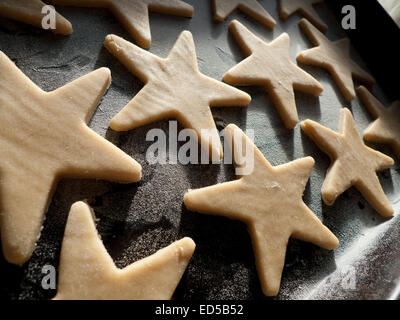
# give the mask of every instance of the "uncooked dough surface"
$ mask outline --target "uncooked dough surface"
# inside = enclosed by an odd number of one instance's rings
[[[224,81],[233,85],[258,85],[265,86],[267,90],[270,94],[283,121],[286,127],[291,129],[294,128],[298,121],[298,116],[294,93],[294,89],[319,96],[323,90],[322,85],[310,75],[290,60],[290,39],[288,34],[284,33],[277,38],[272,42],[268,44],[249,31],[245,26],[235,19],[230,25],[230,29],[245,52],[248,56],[247,58],[231,69],[224,75]]]
[[[236,126],[232,124],[226,127],[226,135],[234,153],[242,153],[243,146],[250,145],[254,150],[254,168],[251,174],[243,176],[238,180],[195,190],[191,190],[184,196],[184,203],[189,210],[207,214],[219,215],[245,222],[251,235],[258,273],[264,294],[268,296],[278,295],[288,240],[291,236],[301,240],[308,241],[327,249],[334,249],[339,245],[338,240],[329,229],[325,227],[303,201],[302,196],[314,164],[314,159],[310,157],[299,159],[286,164],[274,167],[266,159],[263,155],[244,133]]]
[[[141,166],[122,151],[87,127],[88,122],[111,81],[110,71],[106,67],[96,70],[52,92],[44,92],[25,76],[5,54],[0,51],[0,197],[1,208],[0,221],[3,252],[7,260],[12,263],[21,264],[29,260],[38,239],[45,213],[58,179],[62,177],[102,179],[127,183],[139,181],[141,177]]]
[[[141,47],[148,48],[151,46],[151,34],[149,20],[149,11],[186,17],[192,17],[194,10],[192,6],[180,0],[49,0],[52,4],[81,7],[94,7],[107,8],[111,10]]]
[[[345,108],[341,110],[340,124],[338,133],[321,125],[314,121],[310,120],[304,121],[301,126],[302,130],[319,146],[321,150],[328,154],[332,161],[327,173],[322,189],[322,198],[327,205],[333,205],[337,198],[345,191],[353,185],[357,188],[368,202],[384,217],[389,217],[393,215],[394,211],[384,192],[375,171],[387,169],[394,165],[394,160],[387,156],[366,146],[363,142],[357,130],[355,121],[349,109]]]
[[[57,36],[26,24],[0,21],[0,49],[8,55],[26,75],[44,90],[51,91],[101,66],[111,68],[112,84],[89,123],[89,127],[112,142],[143,165],[143,177],[141,182],[127,185],[84,179],[64,179],[59,183],[51,202],[39,241],[32,257],[22,268],[8,263],[0,256],[0,269],[6,275],[0,285],[0,299],[45,300],[54,297],[56,290],[42,290],[42,266],[48,264],[58,266],[61,245],[68,213],[72,204],[85,198],[94,209],[98,219],[97,228],[109,253],[118,267],[122,268],[186,236],[190,236],[196,243],[196,250],[185,275],[174,294],[174,299],[180,301],[203,300],[264,300],[255,266],[251,241],[245,224],[235,220],[188,212],[182,202],[185,191],[234,180],[235,168],[228,164],[215,165],[149,164],[144,156],[151,142],[146,142],[146,135],[152,128],[160,128],[168,133],[168,121],[161,121],[127,132],[118,132],[108,129],[109,120],[143,87],[143,83],[127,71],[102,45],[106,34],[117,34],[135,43],[108,9],[77,8],[56,6],[58,12],[68,19],[75,28],[70,37]],[[219,129],[230,123],[234,123],[244,130],[254,128],[256,145],[274,166],[312,155],[316,162],[303,197],[305,203],[339,239],[341,244],[334,252],[321,249],[309,243],[293,239],[289,241],[280,291],[275,300],[313,299],[387,299],[395,287],[400,267],[400,246],[392,245],[399,242],[400,228],[400,162],[396,161],[395,167],[378,173],[383,187],[396,212],[393,218],[387,220],[380,217],[354,187],[337,199],[334,206],[327,206],[322,202],[320,190],[330,161],[311,140],[301,133],[299,124],[292,131],[285,128],[271,100],[263,87],[244,88],[253,97],[249,108],[211,108]],[[245,57],[231,35],[227,34],[229,22],[234,19],[241,21],[253,32],[269,42],[284,31],[290,35],[291,57],[309,47],[309,42],[299,30],[297,14],[283,22],[278,17],[277,1],[259,0],[278,22],[273,32],[237,10],[223,23],[215,23],[210,0],[184,0],[196,8],[192,19],[155,14],[150,16],[152,35],[152,53],[165,58],[183,28],[193,32],[201,72],[220,81],[224,73]],[[324,85],[324,93],[317,99],[311,95],[296,91],[296,101],[300,120],[311,119],[333,129],[337,128],[343,98],[328,73],[319,68],[304,66],[305,70]],[[335,40],[344,37],[344,32],[325,3],[315,7],[329,27],[328,37]],[[352,103],[352,109],[360,134],[373,119],[357,97]],[[356,290],[343,289],[343,272],[351,267],[357,274]],[[378,82],[372,93],[388,108],[392,98],[386,95]],[[364,68],[363,52],[354,52],[354,60]],[[380,151],[391,152],[387,145],[378,145]]]
[[[350,58],[350,42],[348,38],[344,38],[336,41],[331,41],[307,20],[303,18],[299,23],[299,26],[310,40],[316,47],[303,51],[297,56],[297,60],[302,63],[317,66],[325,69],[329,71],[345,98],[348,102],[352,101],[356,95],[353,80],[353,76],[358,80],[363,82],[368,85],[373,85],[375,82],[374,78],[357,64]]]
[[[221,82],[201,74],[198,69],[195,47],[192,35],[189,31],[183,31],[166,59],[162,59],[115,35],[108,35],[105,41],[105,47],[145,84],[144,88],[111,120],[110,127],[118,131],[126,131],[163,119],[171,117],[177,118],[183,126],[194,130],[205,151],[213,154],[212,158],[218,160],[222,159],[223,153],[218,131],[215,124],[209,106],[246,106],[252,101],[248,94]],[[202,130],[207,130],[206,135],[202,134]]]
[[[212,0],[214,9],[214,19],[218,21],[224,21],[234,10],[238,9],[245,13],[264,25],[270,28],[274,28],[276,22],[272,16],[268,12],[257,0]]]
[[[194,252],[195,244],[190,238],[184,238],[157,252],[122,269],[117,268],[104,246],[97,232],[91,208],[85,202],[78,202],[72,205],[67,222],[61,250],[57,291],[56,300],[68,299],[81,300],[98,300],[102,299],[113,300],[165,300],[171,298]]]
[[[0,16],[33,25],[37,27],[42,28],[42,21],[45,16],[46,15],[42,13],[42,9],[46,4],[39,0],[0,0]],[[56,28],[49,30],[57,34],[68,35],[72,33],[72,28],[71,23],[64,18],[60,14],[56,13]]]
[[[400,160],[400,100],[394,101],[389,108],[385,108],[380,101],[376,98],[364,87],[360,86],[357,90],[358,95],[366,108],[374,119],[375,119],[364,132],[364,139],[370,142],[390,144],[396,155]]]

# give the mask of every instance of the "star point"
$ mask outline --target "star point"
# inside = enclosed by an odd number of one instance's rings
[[[237,9],[241,10],[244,13],[252,17],[259,22],[272,29],[276,25],[276,21],[274,19],[262,5],[256,0],[213,0],[214,14],[214,19],[221,22],[225,20],[230,14]]]
[[[311,120],[304,121],[301,126],[302,130],[317,144],[319,148],[330,156],[331,160],[322,189],[322,198],[327,205],[333,205],[338,197],[350,187],[355,186],[369,203],[384,217],[389,217],[393,215],[393,209],[380,184],[376,171],[387,169],[394,165],[393,159],[381,153],[366,146],[358,133],[355,122],[350,111],[345,107],[341,112],[339,132],[335,132]]]
[[[378,101],[365,87],[361,86],[356,90],[361,100],[371,115],[375,120],[370,124],[364,132],[364,140],[375,143],[381,143],[390,145],[399,159],[400,159],[400,101],[395,101],[389,108],[385,108],[380,101]]]
[[[345,98],[347,102],[351,102],[356,96],[354,86],[353,77],[369,85],[375,84],[374,78],[351,59],[350,54],[350,41],[346,38],[335,41],[332,42],[307,20],[303,18],[299,23],[300,27],[315,47],[298,53],[297,60],[302,63],[315,66],[326,69],[331,75]]]
[[[319,4],[323,2],[323,0],[279,0],[279,7],[280,17],[285,20],[290,16],[296,12],[300,13],[301,15],[305,17],[315,25],[319,29],[324,33],[327,31],[328,27],[321,19],[316,11],[313,6],[315,4]]]
[[[190,210],[202,213],[223,216],[234,219],[238,219],[247,224],[252,240],[258,272],[264,294],[268,296],[278,295],[288,239],[292,236],[302,240],[311,242],[330,250],[338,247],[338,240],[320,221],[303,202],[302,196],[314,164],[314,159],[310,157],[296,160],[286,164],[273,167],[244,133],[237,126],[230,124],[226,129],[226,135],[234,154],[242,151],[243,144],[238,140],[244,140],[254,148],[254,168],[250,175],[245,175],[237,180],[195,190],[190,190],[185,194],[184,201],[186,207]]]
[[[122,269],[117,268],[102,242],[96,229],[93,212],[85,202],[78,202],[72,205],[67,222],[61,249],[57,293],[54,300],[97,300],[101,299],[112,300],[163,300],[171,298],[195,250],[195,244],[191,238],[184,238],[157,252]]]
[[[43,91],[24,75],[6,55],[0,51],[0,111],[2,115],[0,122],[0,192],[1,212],[0,219],[3,253],[8,261],[17,264],[21,264],[27,261],[33,252],[50,199],[59,178],[63,177],[104,179],[126,183],[141,180],[141,166],[122,151],[87,127],[87,123],[110,83],[111,79],[109,70],[105,68],[99,69],[70,83],[63,87],[48,93]]]
[[[245,26],[236,20],[230,23],[230,29],[239,43],[246,53],[248,57],[228,71],[224,76],[224,81],[233,85],[260,85],[265,87],[271,96],[280,115],[286,127],[290,129],[294,128],[298,121],[298,114],[295,99],[294,90],[304,91],[318,97],[323,90],[322,85],[310,75],[293,63],[290,58],[290,39],[288,34],[284,33],[268,44],[249,31]]]
[[[210,106],[226,106],[230,105],[245,106],[249,104],[251,100],[249,95],[229,85],[203,75],[198,70],[195,46],[192,35],[189,31],[183,31],[167,57],[163,59],[156,56],[115,35],[108,35],[105,41],[105,47],[125,65],[131,72],[139,77],[145,84],[143,89],[111,120],[110,127],[115,130],[120,131],[130,130],[159,120],[171,117],[176,118],[184,127],[194,129],[199,141],[205,149],[218,160],[222,159],[223,154],[218,132],[211,113]],[[203,130],[207,130],[207,132],[212,138],[210,142]]]
[[[45,15],[42,12],[42,8],[47,5],[39,0],[0,0],[0,16],[29,24],[43,29],[42,22]],[[56,11],[56,20],[55,29],[50,29],[54,34],[68,35],[72,34],[72,28],[71,23],[58,13]]]
[[[80,7],[97,7],[110,9],[121,22],[138,44],[140,46],[144,48],[150,48],[151,44],[151,35],[149,19],[149,11],[166,14],[188,17],[192,17],[194,10],[192,6],[180,0],[104,0],[100,1],[94,0],[50,0],[51,4]]]

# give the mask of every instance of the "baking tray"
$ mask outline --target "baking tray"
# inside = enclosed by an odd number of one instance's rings
[[[111,86],[91,120],[90,127],[140,162],[143,167],[143,178],[139,183],[127,185],[91,180],[63,180],[59,183],[46,216],[43,230],[32,257],[23,267],[8,264],[0,257],[1,278],[0,294],[2,299],[51,299],[56,291],[41,288],[42,266],[49,264],[58,267],[60,248],[67,215],[72,202],[86,199],[96,212],[98,229],[108,251],[118,266],[123,267],[150,254],[184,236],[191,236],[197,244],[195,253],[174,295],[176,300],[205,299],[264,299],[255,267],[250,237],[243,222],[190,212],[183,207],[183,196],[189,188],[198,188],[235,179],[232,165],[149,165],[145,159],[146,150],[152,143],[146,141],[146,133],[152,128],[161,128],[168,133],[168,120],[162,121],[124,133],[118,133],[108,129],[109,120],[143,87],[102,45],[106,35],[112,33],[134,41],[109,11],[101,9],[67,8],[59,7],[58,11],[73,24],[74,32],[70,37],[56,36],[51,33],[18,23],[0,20],[0,50],[4,51],[26,75],[46,91],[53,90],[97,68],[105,66],[111,69],[113,80]],[[396,298],[396,289],[400,283],[400,223],[400,169],[398,160],[393,168],[379,173],[380,180],[387,195],[395,209],[395,216],[388,220],[381,218],[353,187],[344,193],[331,208],[322,203],[320,190],[330,160],[300,130],[299,125],[293,130],[286,130],[265,89],[255,87],[243,88],[254,98],[248,108],[213,108],[213,115],[220,130],[228,123],[235,123],[243,129],[250,128],[255,130],[255,143],[274,166],[305,156],[313,156],[316,163],[304,195],[306,204],[340,240],[340,248],[329,252],[311,244],[295,240],[289,242],[280,293],[275,299],[381,299]],[[239,12],[233,13],[225,23],[213,23],[210,0],[186,0],[195,7],[195,16],[191,19],[155,14],[150,14],[153,41],[150,51],[162,57],[166,56],[182,30],[189,30],[193,33],[197,49],[199,68],[205,75],[218,79],[229,69],[245,57],[228,30],[229,21],[236,18],[268,42],[285,32],[291,36],[291,55],[294,60],[296,54],[312,45],[298,28],[299,16],[295,14],[285,21],[279,19],[276,1],[259,1],[278,22],[273,32]],[[319,99],[296,91],[296,99],[300,120],[311,119],[336,130],[339,122],[339,110],[344,106],[351,107],[360,133],[372,120],[357,98],[350,105],[346,103],[329,74],[321,69],[302,65],[304,69],[321,82],[325,89]],[[324,4],[315,7],[329,27],[327,35],[330,39],[343,38],[345,34],[335,18],[334,11]],[[378,83],[372,92],[386,105],[391,102]],[[368,70],[357,51],[353,47],[351,54],[355,61]],[[395,158],[392,150],[377,144],[377,149]]]

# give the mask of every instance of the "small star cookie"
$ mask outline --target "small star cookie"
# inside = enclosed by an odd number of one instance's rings
[[[280,16],[284,21],[290,16],[296,12],[300,13],[301,15],[305,17],[315,25],[319,29],[323,32],[327,31],[328,27],[321,19],[316,11],[313,6],[314,4],[318,4],[323,2],[323,0],[279,0],[279,8]]]
[[[248,105],[252,99],[248,94],[221,82],[205,76],[199,72],[198,68],[194,42],[192,35],[189,31],[182,32],[167,58],[163,59],[156,56],[115,35],[107,35],[104,46],[115,56],[134,74],[138,76],[140,80],[146,83],[143,89],[111,120],[110,127],[117,131],[125,131],[173,116],[178,119],[182,125],[195,131],[205,151],[210,152],[213,159],[222,160],[223,153],[218,131],[215,124],[209,106],[225,106],[229,105],[242,106]]]
[[[264,8],[257,0],[213,0],[214,15],[214,19],[221,22],[225,20],[234,10],[238,9],[257,20],[259,22],[270,28],[274,28],[276,22],[274,19]]]
[[[139,45],[144,48],[149,48],[151,45],[151,34],[149,20],[149,11],[165,14],[187,17],[192,17],[194,10],[192,6],[180,0],[97,0],[50,0],[51,4],[80,7],[94,7],[107,8],[112,11]]]
[[[350,111],[345,107],[341,112],[339,132],[335,132],[311,120],[304,121],[301,126],[302,130],[318,145],[321,150],[328,154],[332,161],[327,173],[322,189],[322,198],[327,205],[333,205],[337,198],[345,191],[352,186],[356,187],[370,204],[384,217],[389,217],[393,215],[393,209],[384,192],[375,171],[387,169],[394,165],[394,160],[387,156],[366,146],[363,142],[357,130],[355,122]]]
[[[42,28],[42,22],[46,14],[42,13],[42,8],[47,5],[39,0],[0,0],[0,17],[7,18],[26,23],[37,27]],[[55,29],[50,29],[54,34],[69,35],[73,32],[70,22],[60,15],[61,14],[56,13],[56,24]]]
[[[400,160],[400,101],[398,100],[393,103],[389,108],[385,108],[365,87],[361,86],[357,90],[358,95],[365,106],[375,120],[364,132],[364,139],[368,142],[390,144],[396,155]]]
[[[171,298],[194,252],[195,244],[190,238],[184,238],[157,252],[122,269],[117,268],[104,246],[96,229],[93,214],[90,207],[84,202],[78,202],[72,205],[67,222],[61,250],[57,294],[54,299],[59,300],[163,300]]]
[[[271,165],[257,148],[239,128],[232,124],[226,127],[226,136],[234,154],[242,154],[243,146],[250,146],[254,151],[254,158],[245,156],[246,161],[253,161],[254,166],[251,174],[242,176],[239,180],[224,183],[196,190],[191,190],[184,196],[184,203],[189,210],[207,214],[218,215],[240,220],[246,223],[252,239],[257,268],[264,294],[268,296],[274,296],[278,294],[288,241],[291,236],[304,241],[308,241],[330,250],[338,247],[338,240],[329,229],[324,226],[302,200],[302,196],[314,164],[313,158],[308,157],[275,167]],[[235,162],[236,167],[241,166]]]
[[[302,63],[319,67],[328,70],[339,87],[343,95],[348,102],[352,101],[356,97],[352,76],[369,85],[375,84],[374,78],[355,63],[350,57],[350,41],[346,38],[332,42],[328,39],[315,27],[311,23],[305,19],[302,19],[298,24],[310,40],[316,47],[303,51],[297,56],[297,60]]]
[[[298,116],[295,99],[294,89],[319,96],[323,89],[322,85],[310,75],[293,63],[290,58],[290,39],[288,34],[284,33],[269,44],[266,43],[252,33],[238,21],[235,20],[230,23],[230,29],[243,49],[248,56],[247,58],[227,72],[224,76],[224,81],[233,85],[258,85],[265,86],[267,90],[270,94],[285,125],[289,129],[294,128],[298,121]]]
[[[40,234],[42,223],[58,179],[62,177],[102,179],[127,183],[139,181],[141,177],[141,166],[122,151],[87,127],[88,121],[109,85],[111,80],[110,71],[105,68],[101,68],[66,85],[52,92],[44,92],[26,77],[5,54],[0,51],[0,204],[0,221],[3,252],[8,261],[15,264],[22,264],[30,258]]]

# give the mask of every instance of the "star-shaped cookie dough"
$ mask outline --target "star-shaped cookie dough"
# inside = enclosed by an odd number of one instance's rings
[[[138,181],[141,176],[141,166],[118,148],[89,129],[86,125],[111,81],[110,71],[106,68],[101,68],[66,85],[52,92],[44,92],[26,77],[5,54],[0,51],[0,204],[0,221],[3,252],[7,260],[12,263],[21,264],[29,259],[34,249],[47,208],[59,177],[85,178],[102,179],[127,183]]]
[[[192,35],[189,31],[182,32],[167,58],[163,59],[152,54],[115,35],[106,36],[105,47],[115,56],[134,74],[145,84],[144,88],[111,120],[110,127],[117,131],[126,131],[169,117],[177,118],[184,127],[193,129],[206,152],[212,153],[212,159],[218,160],[222,159],[223,153],[218,131],[215,124],[209,106],[225,106],[229,105],[242,106],[248,105],[251,100],[249,95],[235,88],[214,79],[205,76],[199,72],[198,68],[194,42]]]
[[[91,208],[85,202],[78,202],[72,205],[67,222],[61,250],[57,294],[54,299],[59,300],[163,300],[171,298],[194,252],[195,244],[190,238],[184,238],[157,252],[122,269],[117,268],[102,242],[97,232]]]
[[[221,22],[225,20],[231,13],[237,9],[252,17],[259,22],[270,28],[274,28],[276,24],[275,20],[257,0],[213,0],[214,15],[214,19]]]
[[[303,202],[302,196],[314,164],[313,158],[309,157],[301,159],[282,165],[273,167],[239,128],[232,124],[226,127],[226,137],[233,148],[234,158],[236,153],[242,154],[243,146],[249,146],[254,149],[254,158],[245,155],[246,165],[254,159],[254,169],[251,174],[243,176],[238,180],[195,190],[191,190],[184,196],[184,203],[188,209],[202,213],[225,216],[229,218],[241,220],[247,224],[252,240],[257,268],[264,294],[268,296],[278,295],[288,239],[292,236],[301,240],[308,241],[327,249],[335,249],[338,245],[338,239],[321,222]]]
[[[332,42],[328,39],[315,27],[311,23],[305,19],[302,19],[298,24],[310,40],[316,47],[303,51],[297,56],[297,60],[302,63],[316,66],[328,70],[337,84],[343,95],[348,102],[352,101],[356,96],[352,77],[353,77],[369,85],[376,83],[373,77],[354,62],[350,57],[350,43],[349,39],[345,38]]]
[[[298,121],[298,116],[295,99],[294,89],[312,94],[318,96],[323,90],[322,85],[310,75],[293,63],[290,58],[290,40],[289,35],[285,33],[280,36],[269,44],[266,43],[252,33],[238,21],[235,20],[230,23],[230,29],[245,52],[248,56],[247,58],[227,72],[224,76],[224,81],[233,85],[258,85],[265,86],[267,90],[270,94],[284,123],[287,128],[294,128]]]
[[[0,17],[8,18],[14,20],[30,24],[37,27],[42,28],[42,20],[47,15],[42,13],[42,8],[47,5],[39,0],[0,0]],[[49,30],[56,34],[69,35],[73,32],[70,22],[60,15],[61,14],[56,13],[56,24],[55,29],[51,29]]]
[[[378,101],[365,87],[361,86],[357,90],[358,95],[365,106],[375,120],[364,132],[364,139],[368,142],[390,144],[396,155],[400,160],[400,101],[398,100],[393,103],[389,108],[385,108],[380,101]]]
[[[387,156],[366,146],[363,142],[357,130],[355,122],[350,111],[346,108],[341,110],[339,132],[333,131],[311,120],[307,120],[302,123],[301,128],[319,147],[323,151],[328,154],[332,161],[327,173],[322,189],[322,198],[327,205],[333,205],[337,198],[351,186],[355,186],[369,203],[384,217],[389,217],[393,215],[393,209],[384,192],[375,171],[387,169],[394,165],[394,160]]]
[[[279,0],[279,8],[280,16],[284,21],[290,16],[296,12],[299,13],[310,21],[319,29],[323,32],[327,31],[328,27],[321,19],[316,11],[313,6],[314,4],[318,4],[323,2],[323,0]]]
[[[116,16],[139,45],[144,48],[150,48],[151,44],[151,34],[149,20],[149,11],[159,13],[187,17],[192,17],[194,10],[192,6],[181,0],[96,0],[49,0],[52,4],[80,7],[89,7],[108,8]]]

